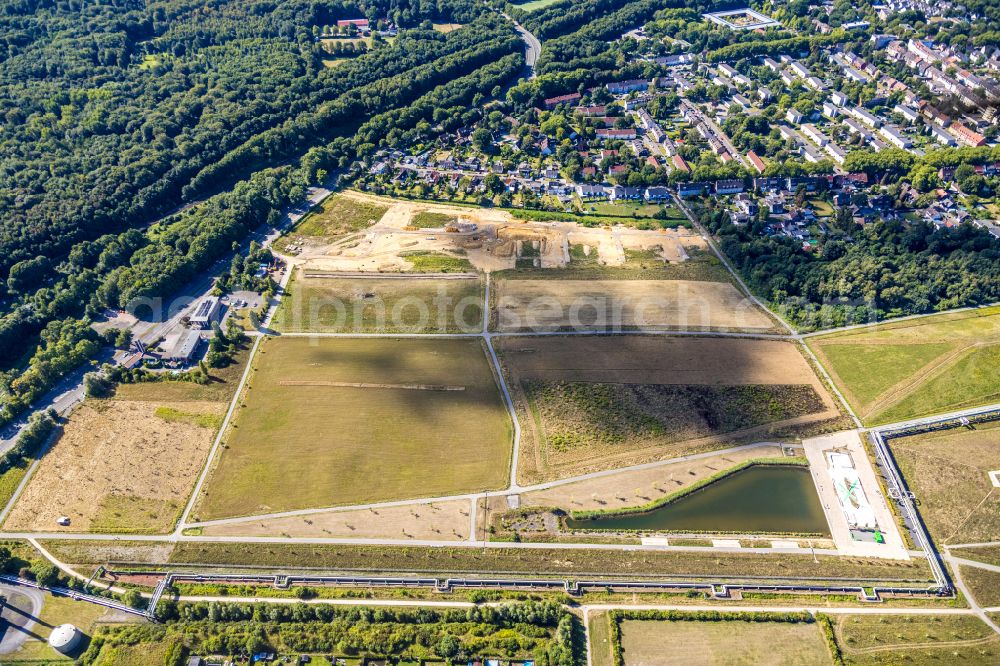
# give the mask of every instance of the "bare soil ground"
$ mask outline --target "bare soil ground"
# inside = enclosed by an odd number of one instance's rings
[[[463,540],[468,538],[471,521],[470,517],[471,503],[463,500],[430,504],[321,513],[309,515],[266,519],[258,521],[207,526],[203,528],[203,534],[214,536],[266,536],[372,538],[434,540]]]
[[[530,256],[530,263],[542,268],[564,267],[570,262],[569,244],[582,243],[592,247],[602,265],[615,266],[624,264],[627,250],[649,250],[654,248],[663,261],[684,262],[690,250],[705,249],[705,241],[688,229],[650,230],[588,228],[572,222],[533,222],[515,219],[508,211],[396,199],[352,191],[337,194],[340,206],[352,204],[362,211],[386,211],[372,226],[357,225],[347,233],[338,233],[327,238],[291,234],[294,262],[311,270],[344,271],[403,272],[414,270],[414,263],[405,255],[426,252],[467,260],[476,270],[491,271],[511,269]],[[454,220],[445,230],[419,228],[427,214]],[[285,252],[289,245],[287,241],[279,244],[278,250]]]
[[[61,438],[44,459],[5,523],[5,528],[15,530],[60,531],[167,532],[173,524],[204,461],[216,433],[215,428],[198,425],[192,420],[166,420],[155,415],[158,408],[169,407],[183,414],[221,416],[226,405],[216,402],[192,402],[162,403],[109,400],[87,402],[74,413]],[[71,523],[67,528],[57,525],[56,520],[62,516],[70,517]]]
[[[612,330],[626,328],[677,329],[770,330],[774,323],[730,283],[681,280],[548,280],[522,279],[497,282],[497,302],[500,331],[549,330],[592,328]]]
[[[522,430],[519,482],[531,483],[647,462],[724,447],[735,441],[764,441],[789,426],[815,425],[840,417],[837,406],[794,344],[777,341],[655,336],[570,337],[564,336],[499,338],[495,343],[521,416]]]

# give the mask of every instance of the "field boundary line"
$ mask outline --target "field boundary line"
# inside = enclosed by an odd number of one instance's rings
[[[971,355],[982,346],[978,343],[973,343],[947,352],[930,361],[910,376],[885,390],[870,403],[864,416],[868,418],[897,406],[915,393],[923,386],[937,379]]]
[[[492,334],[489,329],[490,317],[489,309],[490,304],[491,274],[487,271],[484,290],[484,308],[483,312],[481,336],[484,341],[494,370],[496,374],[496,379],[513,426],[513,440],[511,452],[510,475],[510,480],[507,491],[518,491],[517,473],[520,454],[521,427],[511,395],[503,375],[503,371],[492,343]]]
[[[177,523],[174,534],[180,534],[184,528],[189,516],[195,505],[202,488],[211,470],[225,435],[235,413],[237,405],[241,399],[251,373],[255,357],[264,336],[256,336],[247,359],[247,363],[218,433],[209,452],[204,466],[192,491],[184,510]]]

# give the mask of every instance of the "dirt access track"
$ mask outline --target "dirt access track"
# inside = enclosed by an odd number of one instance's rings
[[[293,261],[309,271],[337,271],[404,272],[413,269],[405,254],[417,252],[430,252],[467,259],[477,270],[496,271],[514,268],[518,257],[530,246],[537,255],[537,266],[544,268],[565,266],[570,260],[569,244],[585,244],[598,253],[601,263],[611,266],[624,264],[626,249],[643,250],[655,248],[664,261],[685,261],[688,255],[686,248],[705,249],[705,240],[689,229],[651,230],[588,228],[573,222],[535,222],[519,220],[503,210],[401,200],[348,190],[337,195],[350,200],[388,207],[387,211],[376,224],[363,231],[324,243],[315,241],[306,245]],[[422,211],[452,216],[454,221],[445,229],[415,229],[411,226],[415,217]]]

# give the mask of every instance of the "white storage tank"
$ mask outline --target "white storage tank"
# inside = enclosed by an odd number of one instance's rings
[[[53,629],[48,640],[49,645],[54,649],[63,654],[70,654],[80,645],[82,638],[82,632],[72,624],[63,624]]]

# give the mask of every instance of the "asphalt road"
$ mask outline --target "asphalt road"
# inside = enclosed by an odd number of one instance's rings
[[[0,616],[0,629],[3,633],[0,637],[0,655],[9,654],[19,649],[29,635],[36,634],[33,630],[44,603],[44,593],[39,590],[5,584],[0,584],[0,594],[7,599],[7,605]]]
[[[527,78],[535,78],[537,75],[535,71],[535,67],[542,48],[539,40],[531,33],[524,28],[515,20],[504,12],[500,14],[510,21],[525,43],[525,57],[527,74]]]

